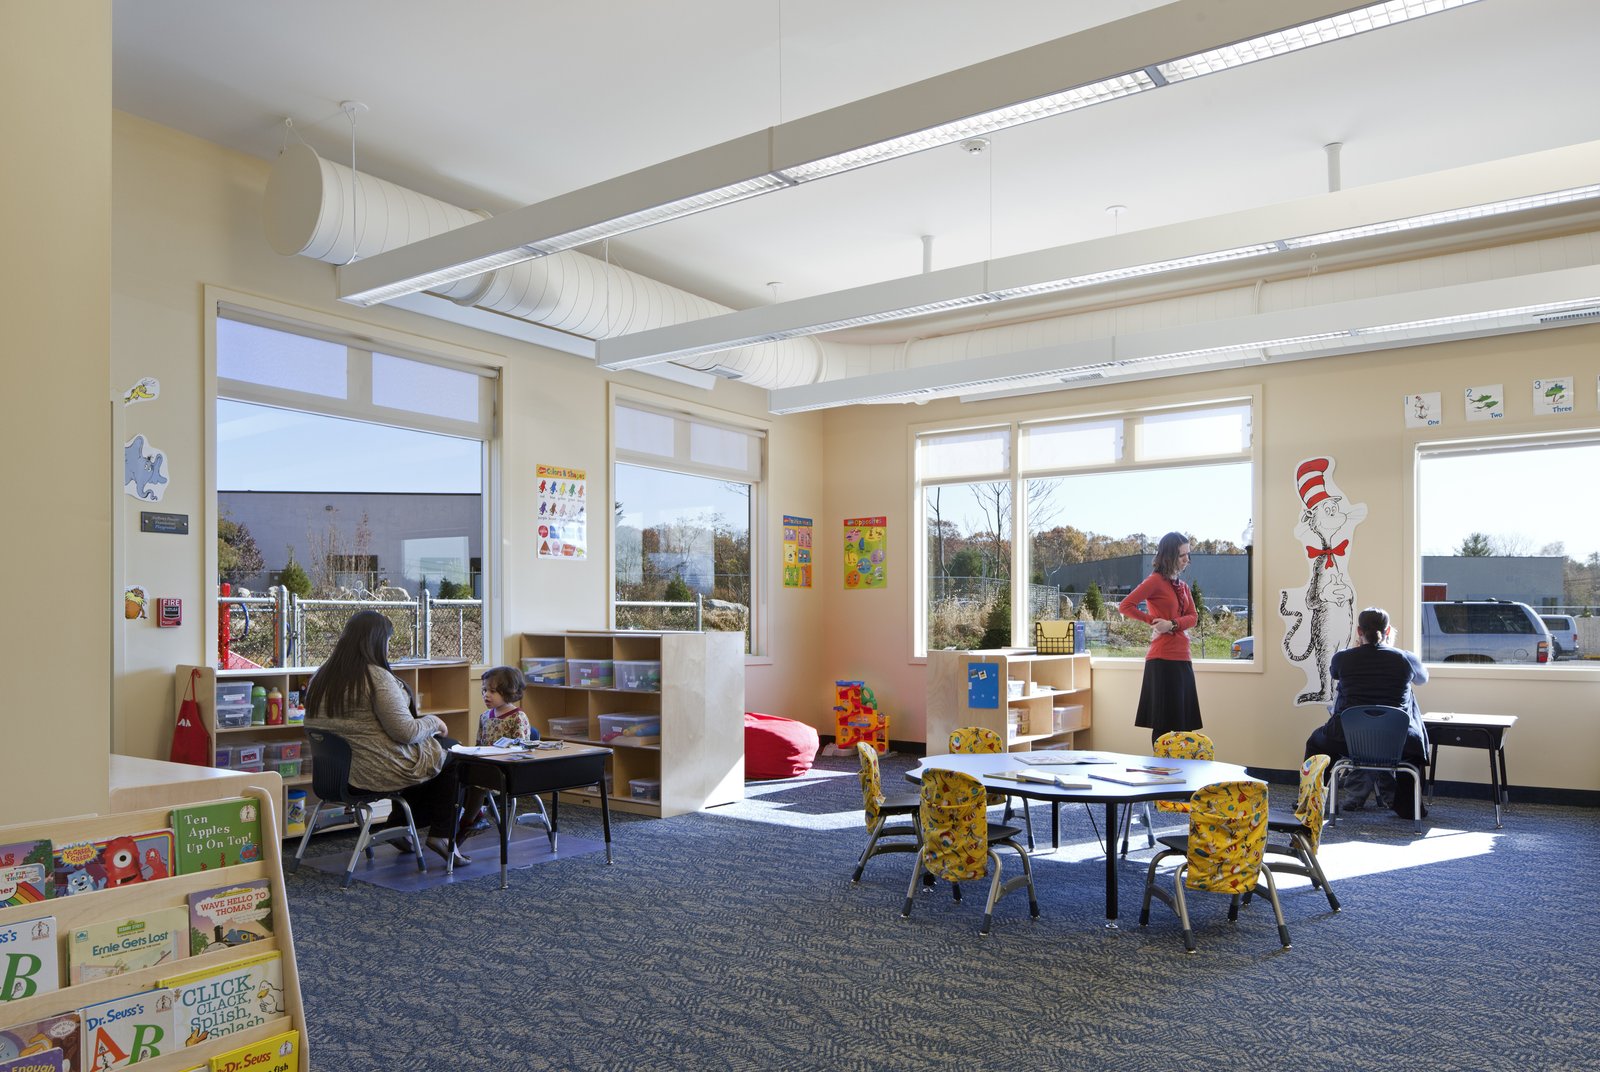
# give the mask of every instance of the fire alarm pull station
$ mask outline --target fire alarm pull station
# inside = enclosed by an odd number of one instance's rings
[[[172,597],[158,597],[156,601],[156,623],[158,627],[175,627],[182,624],[182,602],[180,598]]]

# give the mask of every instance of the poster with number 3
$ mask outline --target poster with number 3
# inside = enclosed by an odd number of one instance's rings
[[[847,590],[886,588],[886,517],[847,518],[844,522],[844,585]]]

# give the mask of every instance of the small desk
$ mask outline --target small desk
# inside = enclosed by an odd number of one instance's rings
[[[604,782],[606,760],[613,754],[611,749],[598,746],[566,743],[560,749],[543,749],[506,755],[478,756],[456,753],[462,796],[470,786],[499,793],[499,820],[501,888],[506,889],[510,831],[515,798],[532,793],[550,793],[550,844],[552,853],[557,848],[559,791],[594,787],[600,799],[607,865],[612,863],[609,809]],[[447,872],[453,872],[454,851],[446,865]]]
[[[1090,789],[1074,789],[991,777],[996,772],[1008,771],[1023,766],[1012,753],[929,755],[905,775],[908,780],[919,783],[923,769],[948,769],[970,774],[995,793],[1051,802],[1053,814],[1060,803],[1104,804],[1106,817],[1105,862],[1106,927],[1116,928],[1118,916],[1118,805],[1165,799],[1185,799],[1204,786],[1220,781],[1253,780],[1242,766],[1212,761],[1161,758],[1104,752],[1079,751],[1074,754],[1111,760],[1107,764],[1051,765],[1037,768],[1089,781]],[[1151,765],[1179,767],[1183,782],[1144,786],[1133,786],[1093,779],[1090,772],[1106,773]]]
[[[1430,754],[1426,794],[1431,802],[1436,775],[1438,752],[1441,745],[1488,750],[1492,793],[1495,809],[1496,829],[1501,827],[1501,806],[1509,802],[1504,743],[1506,734],[1517,721],[1517,716],[1459,713],[1430,713],[1423,716],[1430,744]]]

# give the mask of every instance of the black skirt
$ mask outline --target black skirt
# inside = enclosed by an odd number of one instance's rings
[[[1141,693],[1135,726],[1152,729],[1155,736],[1169,732],[1197,730],[1203,727],[1192,665],[1188,660],[1146,659]]]

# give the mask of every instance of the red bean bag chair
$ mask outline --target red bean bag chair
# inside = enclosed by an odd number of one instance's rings
[[[820,744],[819,732],[810,726],[789,718],[747,711],[744,718],[746,780],[784,779],[797,776],[811,769]]]

